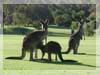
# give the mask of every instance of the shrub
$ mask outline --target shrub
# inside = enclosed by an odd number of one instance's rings
[[[76,29],[77,29],[78,25],[78,23],[74,21],[72,21],[71,26],[71,28]]]
[[[4,27],[3,32],[5,34],[26,34],[32,31],[33,30],[23,27]]]
[[[92,23],[91,22],[86,25],[85,26],[85,34],[88,36],[93,36],[94,34],[94,27]]]
[[[37,28],[35,29],[40,29],[41,27],[40,22],[38,21],[33,21],[32,27]]]

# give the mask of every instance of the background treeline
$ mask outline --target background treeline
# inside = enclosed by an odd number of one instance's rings
[[[95,28],[96,30],[96,5],[94,4],[4,4],[3,9],[3,21],[5,22],[3,22],[5,26],[22,26],[33,27],[37,28],[41,27],[38,25],[40,25],[39,21],[45,19],[49,19],[49,25],[57,25],[59,27],[66,28],[64,27],[68,28],[72,28],[76,29],[78,25],[78,22],[76,21],[79,21],[83,19],[87,20],[86,21],[85,25],[84,26],[85,30],[87,35],[93,35],[94,33]]]

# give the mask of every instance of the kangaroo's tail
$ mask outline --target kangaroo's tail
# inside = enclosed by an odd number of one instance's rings
[[[79,62],[75,60],[71,60],[67,59],[69,60],[63,60],[63,62],[71,63],[75,63]]]
[[[70,62],[68,63],[73,62],[78,62],[75,60],[64,60],[61,53],[58,54],[58,55],[61,61],[64,62]]]
[[[63,54],[67,54],[72,50],[70,49],[74,49],[76,46],[76,42],[74,38],[71,38],[69,41],[68,45],[68,49],[64,52],[60,52]]]
[[[22,60],[24,58],[20,57],[8,57],[4,59],[10,59],[17,60],[15,59],[19,60]]]

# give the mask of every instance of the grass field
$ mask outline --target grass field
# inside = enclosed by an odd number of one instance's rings
[[[61,62],[60,60],[56,62],[56,61],[51,62],[53,63],[49,63],[42,61],[35,62],[33,61],[29,61],[29,53],[27,53],[27,55],[24,60],[9,60],[5,59],[6,57],[15,56],[19,56],[21,52],[22,40],[23,39],[25,35],[6,35],[8,34],[4,35],[4,51],[3,49],[4,57],[3,55],[4,59],[3,62],[4,60],[3,66],[4,70],[92,70],[96,68],[95,65],[96,67],[96,40],[95,36],[91,37],[86,37],[86,40],[81,40],[80,46],[79,49],[79,53],[86,53],[86,55],[73,55],[72,52],[68,54],[63,54],[63,58],[66,59],[76,60],[77,62],[70,63],[68,62]],[[62,47],[62,53],[64,50],[65,52],[68,47],[69,34],[65,34],[67,33],[71,32],[70,31],[66,29],[53,28],[49,28],[49,32],[50,32],[48,37],[48,41],[56,41],[60,43]],[[41,53],[39,49],[38,52],[38,57],[41,58]],[[45,58],[47,58],[47,54],[46,53]],[[52,57],[54,61],[54,54]]]

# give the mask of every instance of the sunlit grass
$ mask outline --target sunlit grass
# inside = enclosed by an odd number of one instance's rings
[[[80,46],[79,48],[79,52],[82,53],[86,53],[86,55],[74,55],[72,54],[73,50],[70,54],[63,54],[63,58],[65,59],[69,59],[79,61],[76,63],[66,63],[60,62],[60,59],[58,62],[54,61],[55,57],[54,54],[52,57],[54,62],[53,63],[41,62],[36,62],[32,61],[34,62],[29,61],[29,54],[28,52],[24,60],[9,60],[5,59],[6,57],[15,56],[19,56],[21,53],[22,39],[23,41],[24,35],[4,35],[4,51],[3,49],[4,55],[4,61],[3,66],[4,64],[3,68],[6,70],[88,70],[95,69],[96,63],[96,40],[95,36],[91,37],[86,37],[86,40],[81,40]],[[69,30],[65,29],[59,29],[53,28],[49,28],[49,32],[51,32],[53,32],[52,33],[52,34],[50,33],[49,37],[48,35],[48,41],[55,41],[59,42],[62,47],[62,52],[67,50],[68,46],[69,35],[67,38],[66,35],[70,33],[67,32],[71,32]],[[38,58],[41,58],[41,53],[39,49],[38,52]],[[45,58],[47,58],[47,54],[46,53]],[[53,35],[53,33],[55,34],[58,33],[56,34],[58,35]],[[61,33],[63,34],[58,34]]]

